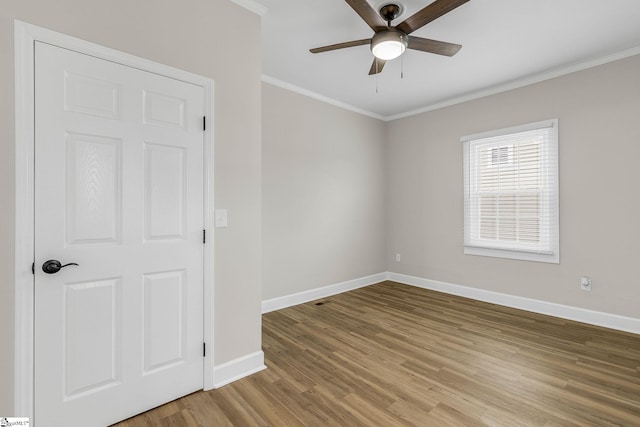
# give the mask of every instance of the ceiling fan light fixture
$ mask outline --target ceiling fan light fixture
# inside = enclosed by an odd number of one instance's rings
[[[405,51],[408,43],[406,34],[396,30],[390,29],[392,30],[378,32],[373,37],[371,43],[371,51],[375,57],[385,61],[394,59],[402,55]]]

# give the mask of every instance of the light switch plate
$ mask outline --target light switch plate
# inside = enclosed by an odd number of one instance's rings
[[[215,227],[219,228],[223,227],[227,227],[227,210],[225,209],[216,209],[215,212]]]

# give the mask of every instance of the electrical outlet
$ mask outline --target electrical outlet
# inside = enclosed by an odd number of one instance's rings
[[[581,290],[590,292],[592,289],[592,282],[590,277],[586,276],[582,276],[581,279],[580,283],[581,287]]]
[[[401,254],[397,253],[395,255],[395,261],[397,262],[401,262]]]

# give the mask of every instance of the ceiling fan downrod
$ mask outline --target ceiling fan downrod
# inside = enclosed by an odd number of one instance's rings
[[[379,10],[381,17],[387,22],[387,26],[391,28],[391,22],[397,18],[401,14],[402,10],[399,5],[391,3],[382,6]]]

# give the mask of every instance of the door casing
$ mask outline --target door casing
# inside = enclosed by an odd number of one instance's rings
[[[207,242],[204,247],[203,331],[207,350],[204,360],[204,390],[213,389],[214,346],[213,309],[214,286],[213,282],[214,230],[211,226],[211,218],[213,210],[213,184],[214,122],[213,117],[214,81],[208,78],[121,52],[73,37],[15,20],[14,28],[15,94],[15,245],[14,364],[14,415],[34,418],[34,277],[32,270],[34,259],[34,169],[34,42],[39,41],[131,67],[165,76],[203,87],[205,95],[205,113],[207,124],[204,134],[204,225],[207,234]]]

